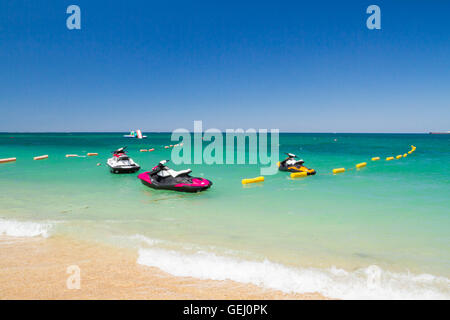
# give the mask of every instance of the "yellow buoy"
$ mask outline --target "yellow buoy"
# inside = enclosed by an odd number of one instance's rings
[[[260,177],[246,179],[242,179],[242,184],[247,184],[251,183],[262,182],[264,181],[264,177],[262,176],[258,176]]]
[[[307,177],[308,173],[307,175],[307,172],[294,172],[296,173],[291,173],[290,176],[292,178]]]
[[[150,152],[155,150],[156,149],[152,148],[148,150]]]
[[[398,155],[397,154],[396,159],[398,159],[402,158],[402,155]]]
[[[413,152],[411,149],[409,152],[408,150],[408,154],[412,154]]]
[[[41,156],[37,156],[32,159],[37,160],[47,159],[48,157],[48,155],[45,155]]]
[[[335,174],[345,172],[346,169],[344,168],[335,168],[337,169],[333,169],[333,174]]]
[[[360,163],[356,165],[356,168],[361,168],[366,166],[368,164],[365,162],[361,163]]]
[[[394,157],[388,157],[387,156],[386,161],[394,160]]]
[[[148,150],[146,149],[140,149],[140,152],[148,152]]]
[[[168,146],[163,147],[166,149],[167,149],[170,147]]]
[[[404,156],[403,157],[407,158],[405,157],[407,157],[407,153],[406,153],[402,155]]]
[[[87,156],[96,156],[99,154],[97,153],[87,153]]]
[[[376,161],[380,160],[380,157],[374,157],[370,160],[375,161]]]
[[[0,159],[0,163],[5,163],[12,162],[16,161],[16,158],[3,158],[5,159]]]

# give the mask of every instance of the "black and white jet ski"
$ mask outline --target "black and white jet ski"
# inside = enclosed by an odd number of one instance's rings
[[[163,160],[149,172],[145,172],[138,175],[138,177],[144,185],[154,189],[162,189],[186,192],[198,192],[203,191],[211,187],[212,182],[204,178],[190,177],[191,169],[176,171],[171,169],[165,165],[170,160]]]
[[[308,176],[309,175],[313,175],[317,173],[314,169],[310,169],[304,166],[304,162],[302,159],[298,160],[296,160],[297,156],[291,153],[285,153],[289,156],[288,157],[282,161],[278,163],[278,166],[280,171],[296,172],[306,172]]]
[[[128,156],[125,151],[126,146],[122,148],[120,148],[113,152],[113,157],[108,159],[106,164],[110,167],[110,171],[113,173],[133,173],[139,170],[140,168],[141,167],[130,158]]]

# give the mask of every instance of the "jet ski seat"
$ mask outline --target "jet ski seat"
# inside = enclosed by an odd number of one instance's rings
[[[188,174],[192,172],[192,170],[190,169],[186,169],[184,170],[176,171],[172,170],[170,170],[174,172],[171,173],[173,177],[177,177],[184,174]]]
[[[289,159],[286,161],[286,165],[289,166],[293,166],[297,164],[300,164],[301,165],[305,162],[302,160]]]
[[[193,170],[189,169],[184,170],[176,171],[172,169],[165,169],[167,170],[162,170],[156,174],[162,177],[164,177],[171,176],[175,178],[179,176],[184,174],[188,174],[192,172],[192,171]]]

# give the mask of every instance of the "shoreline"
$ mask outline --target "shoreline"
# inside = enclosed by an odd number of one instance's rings
[[[246,300],[250,299],[301,300],[321,300],[327,298],[318,293],[308,293],[302,294],[286,293],[249,284],[244,284],[229,280],[222,281],[214,280],[202,280],[190,277],[179,277],[173,276],[155,267],[147,267],[136,263],[138,255],[137,251],[117,248],[107,245],[76,240],[60,236],[55,236],[47,238],[37,237],[20,237],[0,236],[0,299],[75,299],[125,299],[129,300],[144,299],[172,299],[215,300],[220,299],[229,300],[233,299]],[[71,274],[67,272],[67,268],[74,265],[78,266],[80,271],[80,289],[68,289],[66,283]]]

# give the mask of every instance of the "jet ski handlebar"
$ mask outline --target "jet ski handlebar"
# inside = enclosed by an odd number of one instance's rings
[[[168,160],[163,160],[161,161],[160,161],[158,165],[155,167],[154,168],[150,174],[152,175],[157,173],[165,169],[166,168],[165,164],[170,161]]]
[[[120,148],[114,151],[111,152],[115,154],[118,153],[123,152],[124,153],[126,148],[128,147],[126,146],[121,148]]]
[[[290,153],[286,153],[284,154],[288,155],[289,158],[295,158],[298,157],[294,154]]]

